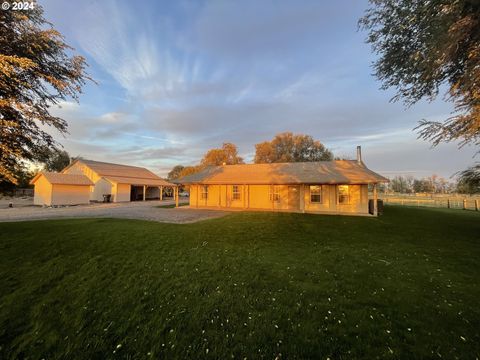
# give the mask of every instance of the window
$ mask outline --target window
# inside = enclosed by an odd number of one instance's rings
[[[347,185],[338,185],[338,203],[341,204],[349,204],[350,202],[349,186]]]
[[[233,185],[232,188],[232,200],[239,200],[241,199],[240,186],[236,185]]]
[[[205,185],[201,187],[201,199],[203,200],[207,200],[208,198],[208,187],[209,186]]]
[[[320,203],[322,202],[322,198],[321,194],[322,188],[320,185],[311,185],[310,188],[310,202],[313,203]]]
[[[279,190],[277,186],[270,186],[269,191],[269,197],[270,201],[280,202],[280,197]]]

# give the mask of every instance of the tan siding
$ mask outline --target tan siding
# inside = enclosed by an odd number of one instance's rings
[[[77,162],[70,167],[65,170],[64,173],[69,174],[83,174],[89,178],[95,185],[91,188],[90,195],[90,200],[95,201],[103,201],[103,194],[110,194],[115,198],[112,184],[100,176],[94,171],[86,165],[80,162]]]
[[[88,204],[90,196],[90,186],[78,185],[68,185],[54,184],[52,188],[52,205],[67,205]]]
[[[104,194],[108,194],[113,195],[112,188],[112,184],[106,180],[102,178],[95,182],[95,184],[91,190],[90,196],[90,200],[97,201],[103,201],[103,196]]]
[[[52,186],[46,179],[43,175],[38,178],[34,185],[34,205],[45,205],[50,206],[52,203]]]
[[[201,200],[201,202],[204,202],[204,206],[215,207],[219,206],[218,200],[219,198],[219,193],[220,189],[219,186],[209,186],[208,189],[208,197],[205,203],[205,200]]]
[[[335,211],[336,207],[335,201],[335,197],[336,185],[322,185],[322,203],[311,203],[310,185],[305,185],[305,211]]]
[[[226,207],[230,206],[229,205],[229,195],[228,186],[226,185],[221,185],[220,188],[221,206]]]
[[[269,200],[269,185],[250,185],[249,207],[252,209],[272,209],[272,204]]]
[[[77,162],[70,167],[65,170],[64,173],[69,174],[83,174],[87,176],[91,181],[95,183],[102,178],[100,176],[86,165],[79,162]]]
[[[191,208],[192,207],[196,207],[197,205],[197,199],[198,189],[198,185],[191,185],[190,188],[190,197],[189,199]]]
[[[368,213],[368,194],[364,196],[362,193],[365,194],[365,190],[367,187],[367,185],[349,185],[350,193],[350,204],[338,204],[337,206],[339,212],[348,213]]]
[[[239,200],[233,200],[233,185],[208,185],[209,196],[207,201],[201,199],[201,189],[202,185],[192,185],[190,188],[190,206],[196,207],[198,198],[198,207],[218,207],[235,208],[239,209],[244,208],[253,210],[257,209],[261,210],[302,211],[302,203],[305,212],[328,213],[349,213],[368,214],[368,192],[367,185],[350,185],[350,203],[341,205],[337,204],[337,185],[322,185],[322,203],[318,204],[310,202],[310,190],[309,185],[287,186],[289,185],[275,185],[280,198],[278,202],[272,202],[269,195],[271,185],[239,185],[239,188],[241,196]],[[303,200],[301,197],[303,193]]]

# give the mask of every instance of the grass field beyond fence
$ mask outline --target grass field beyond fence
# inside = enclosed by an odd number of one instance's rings
[[[379,194],[379,198],[383,200],[385,204],[408,206],[445,208],[480,211],[480,196],[476,195],[469,195],[459,196],[462,194],[385,194]],[[373,198],[373,194],[369,194],[369,198]]]
[[[185,225],[179,225],[119,219],[83,219],[0,224],[0,359],[185,359],[262,359],[355,359],[418,359],[422,358],[473,359],[480,357],[480,212],[387,206],[383,217],[375,218],[278,213],[234,213],[223,218]]]

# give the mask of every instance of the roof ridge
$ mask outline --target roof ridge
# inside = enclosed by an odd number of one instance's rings
[[[78,161],[82,162],[89,162],[103,164],[113,165],[118,166],[122,166],[135,168],[147,170],[151,172],[151,171],[144,167],[142,167],[131,165],[122,164],[107,162],[94,160],[84,159],[78,159]]]
[[[310,161],[294,162],[296,161],[288,162],[284,162],[264,163],[253,163],[235,164],[217,165],[212,166],[214,167],[230,166],[249,165],[271,165],[292,164],[302,164],[323,163],[342,162],[346,161],[351,162],[357,162],[357,160],[351,159],[342,159],[338,160],[328,160],[314,161]]]
[[[107,177],[105,178],[112,177],[130,178],[145,179],[147,180],[150,179],[152,178],[148,178],[141,176],[136,176],[118,175],[99,175],[102,177]],[[158,178],[164,180],[163,178],[153,173],[151,174],[155,175]]]

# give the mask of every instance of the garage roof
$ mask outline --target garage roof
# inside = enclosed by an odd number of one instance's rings
[[[39,172],[30,182],[30,184],[34,184],[41,176],[44,176],[48,182],[52,184],[73,185],[78,185],[91,186],[95,184],[91,181],[90,181],[88,177],[84,175],[72,174],[67,174],[52,172]]]
[[[159,186],[175,186],[175,185],[161,178],[152,172],[145,168],[141,167],[111,163],[89,160],[83,159],[79,159],[63,170],[63,173],[75,163],[78,162],[85,165],[100,176],[103,177],[112,182],[124,184],[136,185]]]

